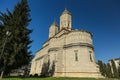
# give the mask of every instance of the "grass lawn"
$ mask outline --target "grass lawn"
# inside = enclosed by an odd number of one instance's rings
[[[89,78],[64,78],[66,77],[63,78],[59,77],[61,78],[56,78],[50,77],[52,78],[4,78],[1,80],[115,80],[113,79],[101,79]],[[117,80],[117,79],[116,78],[116,80]]]

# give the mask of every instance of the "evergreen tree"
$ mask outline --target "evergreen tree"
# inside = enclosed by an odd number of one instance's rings
[[[104,62],[103,65],[103,75],[106,77],[108,77],[107,68],[107,66]]]
[[[115,64],[114,60],[111,60],[113,71],[113,76],[114,78],[118,78],[119,76],[118,71]]]
[[[11,34],[8,38],[6,42],[6,44],[4,48],[5,48],[4,50],[4,54],[2,56],[0,64],[2,64],[3,68],[2,70],[3,72],[7,70],[7,69],[11,70],[9,69],[15,69],[24,65],[30,64],[29,63],[32,58],[31,52],[29,50],[30,46],[29,45],[32,41],[30,40],[29,35],[32,31],[33,30],[28,29],[29,22],[31,21],[29,11],[30,13],[30,11],[27,0],[21,0],[14,8],[13,12],[11,12],[8,10],[7,9],[7,14],[3,13],[1,13],[0,18],[0,28],[2,32],[1,34],[0,32],[0,52],[3,48],[2,45],[3,45],[6,35],[5,36],[6,31],[10,31],[11,33]]]
[[[119,62],[118,73],[120,79],[120,61],[119,59]]]
[[[12,54],[8,52],[13,48],[8,46],[10,45],[10,39],[7,38],[9,37],[7,32],[7,34],[6,33],[8,30],[8,28],[9,30],[8,25],[10,25],[9,21],[11,18],[11,16],[8,10],[8,15],[4,13],[5,14],[1,13],[0,18],[0,23],[1,21],[0,26],[0,30],[1,28],[0,32],[1,30],[0,37],[0,52],[1,50],[0,55],[0,65],[1,63],[0,68],[1,72],[0,70],[1,74],[1,78],[7,66],[7,62],[8,63],[11,61],[9,59],[12,57],[10,55]]]
[[[102,75],[105,76],[105,70],[104,72],[105,68],[104,70],[104,65],[102,61],[98,60],[99,69]]]
[[[107,76],[108,78],[112,78],[112,72],[110,64],[108,62],[107,67]]]

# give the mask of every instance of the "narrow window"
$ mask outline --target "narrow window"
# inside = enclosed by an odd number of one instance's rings
[[[89,51],[90,55],[90,61],[93,62],[92,57],[92,51]]]
[[[75,52],[75,61],[78,61],[78,50],[73,51]]]

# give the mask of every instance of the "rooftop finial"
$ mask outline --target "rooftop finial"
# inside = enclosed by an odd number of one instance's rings
[[[54,18],[54,21],[52,25],[56,25],[57,26],[56,18]]]
[[[65,9],[66,10],[67,10],[66,6]]]
[[[71,15],[71,13],[66,9],[68,8],[65,8],[62,14],[66,14],[66,13]]]

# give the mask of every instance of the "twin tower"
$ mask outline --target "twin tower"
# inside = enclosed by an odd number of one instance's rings
[[[65,8],[65,9],[61,15],[60,18],[60,30],[64,29],[62,28],[69,30],[71,30],[72,26],[72,17],[70,12]],[[55,20],[51,26],[50,25],[49,34],[49,38],[53,37],[54,35],[58,33],[59,29],[59,27],[56,22]]]

